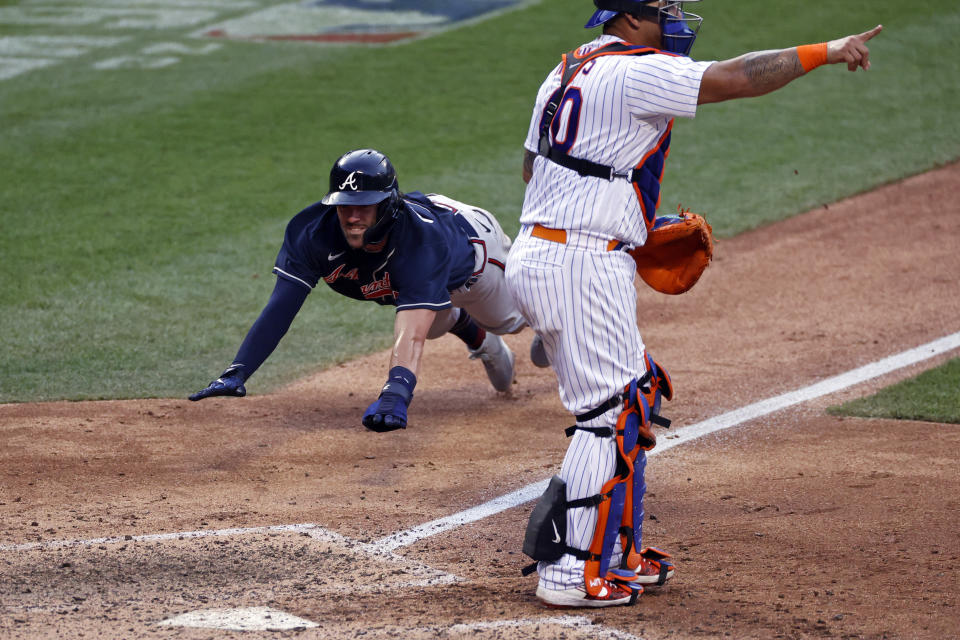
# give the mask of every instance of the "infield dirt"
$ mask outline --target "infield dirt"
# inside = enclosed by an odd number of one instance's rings
[[[0,405],[0,636],[13,639],[54,637],[539,638],[948,638],[960,636],[960,425],[830,417],[823,409],[938,365],[948,354],[841,392],[665,451],[648,463],[646,542],[674,553],[679,570],[667,587],[648,590],[634,607],[557,614],[537,604],[534,577],[520,577],[522,535],[532,502],[399,549],[394,559],[367,553],[361,544],[451,514],[547,478],[557,470],[567,445],[562,429],[572,422],[559,403],[552,371],[535,369],[526,356],[530,331],[506,339],[518,355],[517,380],[511,395],[497,395],[458,341],[447,337],[428,344],[408,430],[372,435],[359,425],[359,416],[382,382],[389,355],[382,352],[323,371],[273,394],[190,403],[184,399]],[[714,263],[691,293],[665,297],[639,284],[638,321],[647,346],[673,377],[677,397],[663,411],[679,427],[800,387],[960,331],[960,214],[960,165],[956,164],[717,243]],[[268,606],[319,624],[303,631],[249,632],[157,626],[161,620],[199,609]],[[346,539],[297,530],[149,541],[134,539],[136,535],[291,524],[313,523]],[[60,548],[50,542],[108,537],[122,539]]]

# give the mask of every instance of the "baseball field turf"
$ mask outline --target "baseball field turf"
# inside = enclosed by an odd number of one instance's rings
[[[498,215],[508,233],[515,233],[524,188],[520,176],[521,147],[536,86],[561,53],[590,37],[580,26],[590,12],[586,0],[545,0],[427,38],[387,46],[331,45],[303,42],[262,42],[196,37],[196,28],[173,8],[168,23],[149,25],[83,19],[83,7],[102,7],[92,0],[60,20],[30,20],[33,2],[0,1],[0,403],[42,400],[184,396],[214,378],[230,360],[272,289],[271,268],[288,218],[323,195],[331,162],[349,148],[376,147],[389,155],[398,169],[401,189],[435,191],[483,206]],[[682,205],[705,214],[720,237],[731,235],[960,158],[960,43],[960,8],[949,0],[785,3],[705,1],[697,9],[706,19],[693,55],[716,60],[755,50],[819,41],[885,25],[871,45],[872,70],[850,74],[840,66],[825,68],[768,97],[705,107],[694,121],[678,122],[664,184],[663,211]],[[258,393],[311,371],[389,344],[393,311],[347,300],[321,287],[315,290],[284,341],[255,377]],[[223,21],[277,2],[253,1],[215,4]]]

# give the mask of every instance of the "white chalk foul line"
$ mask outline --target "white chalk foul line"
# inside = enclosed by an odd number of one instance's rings
[[[738,425],[744,422],[831,394],[948,352],[960,347],[960,331],[940,339],[826,379],[818,383],[773,397],[714,417],[678,430],[674,437],[667,439],[648,454],[659,453],[691,440]]]
[[[754,403],[683,428],[677,429],[671,437],[662,439],[647,456],[661,453],[678,445],[811,400],[834,393],[855,385],[951,351],[960,347],[960,331],[940,339],[880,360],[800,389]],[[467,510],[428,522],[415,528],[393,534],[374,543],[391,550],[412,544],[419,540],[493,515],[537,498],[542,494],[549,482],[549,478]]]
[[[549,478],[464,511],[428,522],[412,529],[394,534],[379,540],[374,544],[384,549],[392,550],[412,544],[419,540],[487,517],[537,498],[543,493],[549,482]]]

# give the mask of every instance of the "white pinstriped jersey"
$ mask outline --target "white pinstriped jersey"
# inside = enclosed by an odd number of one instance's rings
[[[696,62],[689,58],[664,54],[638,56],[616,55],[602,56],[586,64],[569,85],[567,96],[574,87],[580,92],[579,100],[565,99],[558,112],[560,133],[550,142],[569,146],[569,155],[626,170],[637,166],[666,133],[674,117],[691,117],[695,116],[701,78],[712,62]],[[642,245],[646,238],[646,229],[639,200],[632,185],[624,179],[606,180],[593,177],[581,177],[576,172],[538,156],[535,161],[533,176],[527,188],[520,223],[525,224],[539,223],[546,227],[584,231],[608,239],[617,239],[632,245]],[[541,117],[550,96],[560,85],[562,68],[559,64],[540,87],[524,148],[537,152]],[[602,35],[577,51],[583,54],[620,39],[609,35]]]

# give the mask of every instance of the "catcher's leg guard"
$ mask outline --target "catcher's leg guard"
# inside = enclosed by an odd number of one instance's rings
[[[619,537],[622,551],[627,552],[630,548],[623,543],[629,537],[632,543],[632,532],[624,532],[623,521],[632,519],[632,503],[634,464],[639,449],[638,441],[642,428],[648,428],[650,412],[646,399],[640,389],[639,381],[635,379],[627,386],[623,395],[623,407],[614,432],[617,445],[617,464],[614,475],[604,486],[601,491],[602,496],[610,495],[610,499],[598,505],[598,521],[590,548],[590,557],[586,559],[584,568],[586,591],[592,595],[591,586],[602,587],[602,578],[630,588],[635,596],[642,592],[642,588],[636,581],[638,576],[621,560],[620,567],[611,571],[610,562]]]
[[[661,397],[671,401],[673,394],[673,385],[668,373],[646,353],[647,371],[639,381],[636,395],[629,395],[624,410],[618,423],[618,430],[623,430],[625,447],[635,442],[635,448],[623,454],[630,463],[630,476],[626,480],[625,504],[620,527],[620,540],[622,552],[620,569],[643,573],[637,579],[640,583],[661,585],[673,574],[674,566],[668,559],[671,555],[658,549],[642,547],[642,531],[644,511],[646,451],[654,447],[656,440],[651,428],[652,423],[668,428],[670,421],[659,415]],[[653,575],[648,575],[650,569],[654,570]]]
[[[638,576],[637,581],[646,585],[663,585],[676,569],[670,559],[670,554],[652,547],[646,548],[642,547],[642,525],[645,512],[643,500],[646,488],[644,477],[646,462],[646,454],[641,449],[636,456],[632,481],[627,486],[626,502],[620,531],[622,552],[621,568],[637,573],[644,561],[647,565],[641,573],[645,574]]]
[[[577,430],[589,431],[598,437],[616,436],[617,460],[613,477],[605,483],[597,495],[570,501],[565,499],[565,483],[555,475],[531,516],[524,541],[524,552],[534,560],[554,562],[567,552],[584,561],[585,589],[590,596],[600,596],[608,580],[632,591],[632,604],[643,590],[636,571],[646,557],[647,549],[639,550],[642,530],[644,484],[643,473],[646,457],[642,450],[652,448],[656,441],[651,429],[651,423],[656,416],[658,425],[668,426],[670,422],[653,413],[648,397],[659,407],[661,396],[671,399],[673,393],[669,375],[647,355],[647,371],[639,380],[633,379],[621,394],[591,411],[577,416],[578,422],[586,422],[622,402],[622,409],[615,428],[574,426],[565,431],[569,437]],[[597,522],[589,549],[583,550],[566,545],[566,509],[597,506]],[[619,540],[622,553],[620,566],[614,569],[610,566]],[[535,569],[536,563],[523,569],[526,576]],[[635,473],[635,463],[639,458],[640,474]]]
[[[635,570],[641,564],[641,557],[638,552],[642,538],[642,525],[644,514],[643,499],[646,487],[644,477],[646,461],[646,453],[637,445],[636,450],[632,452],[633,457],[631,478],[626,482],[625,507],[622,516],[620,531],[622,552],[621,563],[621,569]],[[626,422],[638,421],[638,417],[634,414],[628,416]]]

